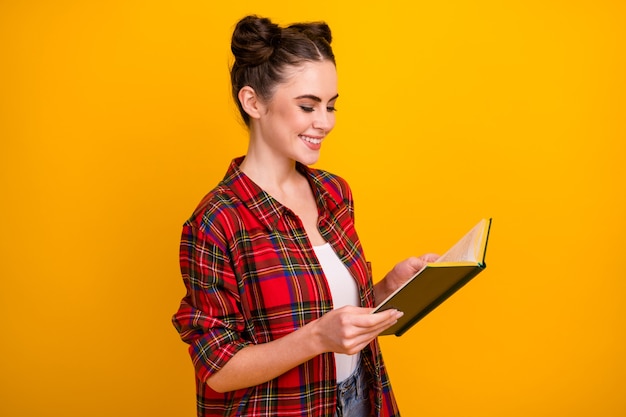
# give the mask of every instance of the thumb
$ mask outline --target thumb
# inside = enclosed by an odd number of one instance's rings
[[[428,253],[418,257],[421,259],[426,263],[433,262],[435,262],[440,256],[440,255],[432,253]]]

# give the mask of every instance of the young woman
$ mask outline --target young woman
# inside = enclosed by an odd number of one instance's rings
[[[301,23],[282,28],[265,18],[250,15],[238,22],[233,34],[231,47],[235,60],[231,70],[232,92],[251,137],[246,156],[234,159],[221,183],[204,198],[183,228],[180,251],[181,270],[187,292],[173,321],[183,340],[190,344],[190,352],[196,371],[198,416],[395,416],[399,414],[376,338],[381,331],[394,324],[403,313],[393,310],[370,315],[373,307],[435,256],[427,255],[402,261],[375,286],[354,226],[353,201],[349,186],[341,177],[307,166],[317,162],[322,144],[335,125],[335,105],[338,98],[336,70],[329,27],[323,23]]]

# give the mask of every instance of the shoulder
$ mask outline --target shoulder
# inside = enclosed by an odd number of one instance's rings
[[[206,236],[212,236],[214,240],[224,242],[224,231],[238,227],[240,220],[242,203],[232,191],[221,183],[203,197],[187,220],[184,226]]]

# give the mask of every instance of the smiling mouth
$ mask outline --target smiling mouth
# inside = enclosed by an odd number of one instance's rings
[[[323,139],[324,138],[317,138],[301,135],[298,136],[305,141],[315,145],[318,145],[322,143]]]

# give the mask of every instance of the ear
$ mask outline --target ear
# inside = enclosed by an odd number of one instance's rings
[[[263,108],[262,102],[258,96],[253,88],[249,86],[245,86],[241,88],[238,94],[238,98],[244,111],[253,119],[257,119],[261,116]]]

